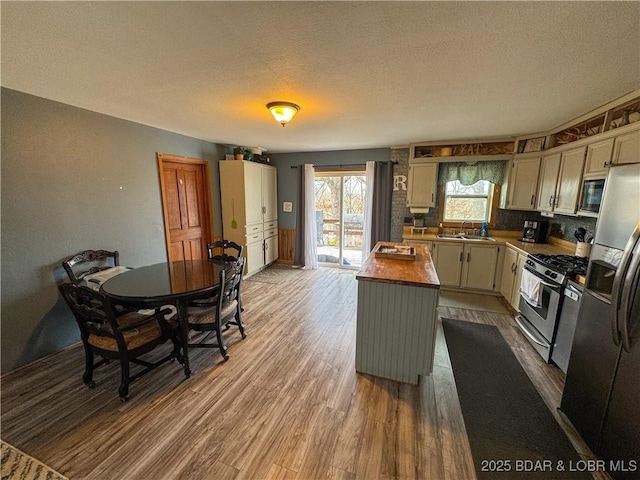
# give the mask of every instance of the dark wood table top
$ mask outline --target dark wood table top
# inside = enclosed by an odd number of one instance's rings
[[[128,303],[149,304],[186,298],[190,299],[209,296],[218,288],[220,270],[225,267],[225,263],[204,259],[160,263],[132,269],[109,279],[101,285],[101,291],[114,299]]]
[[[416,248],[416,256],[415,260],[408,260],[388,258],[381,258],[375,257],[374,253],[371,253],[356,276],[357,280],[399,284],[404,285],[428,288],[440,288],[439,280],[432,259],[426,246],[421,244],[408,244]],[[376,247],[381,243],[388,244],[393,242],[379,242]],[[398,243],[398,245],[408,245],[406,244]]]

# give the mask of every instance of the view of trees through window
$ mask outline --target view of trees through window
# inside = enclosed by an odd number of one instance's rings
[[[445,196],[444,221],[488,221],[490,216],[491,198],[493,189],[491,183],[485,180],[481,180],[472,185],[466,186],[455,180],[446,183]]]
[[[366,188],[366,179],[364,175],[355,175],[351,173],[334,172],[336,173],[320,173],[315,176],[315,191],[317,226],[318,236],[317,240],[319,261],[325,263],[338,263],[342,265],[361,266],[362,239],[364,224],[364,203]]]
[[[315,186],[316,208],[333,218],[339,218],[340,214],[340,204],[342,184],[342,177],[321,177],[316,177]],[[343,205],[345,214],[360,214],[364,213],[365,180],[365,176],[344,176],[344,196]]]

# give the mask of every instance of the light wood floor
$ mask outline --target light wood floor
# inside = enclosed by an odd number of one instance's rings
[[[421,386],[411,386],[356,373],[354,367],[356,292],[355,271],[324,267],[315,271],[292,270],[288,279],[278,285],[246,280],[243,285],[247,338],[243,341],[235,328],[228,332],[230,359],[224,363],[217,351],[200,349],[190,352],[193,374],[186,380],[178,363],[166,364],[130,386],[131,400],[122,405],[117,394],[120,370],[115,363],[96,371],[97,388],[89,389],[82,384],[83,354],[79,344],[1,378],[2,438],[72,479],[280,479],[359,478],[474,479],[475,473],[441,326],[438,333],[434,374],[422,379]],[[554,414],[561,397],[563,374],[555,367],[544,364],[518,332],[510,316],[480,311],[439,307],[440,316],[497,325]],[[580,452],[588,450],[560,418]]]

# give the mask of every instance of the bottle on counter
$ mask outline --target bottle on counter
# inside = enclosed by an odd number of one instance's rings
[[[442,234],[444,229],[443,228],[443,223],[440,223],[438,227],[438,234]]]
[[[484,237],[488,237],[489,236],[488,232],[487,223],[488,222],[484,221],[481,226],[480,232],[480,236]]]

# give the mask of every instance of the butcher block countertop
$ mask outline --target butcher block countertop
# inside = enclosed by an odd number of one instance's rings
[[[560,254],[569,255],[575,255],[576,244],[571,242],[554,237],[550,237],[549,242],[551,243],[541,244],[530,243],[519,241],[522,236],[522,232],[506,231],[495,231],[489,235],[497,241],[494,242],[484,241],[480,244],[487,245],[506,245],[518,250],[524,254],[543,254],[556,255]],[[479,243],[481,242],[471,240],[444,238],[438,238],[436,233],[426,230],[422,233],[411,233],[411,227],[405,227],[403,234],[403,239],[407,244],[413,241],[422,242],[432,241],[443,242],[454,242]]]
[[[372,252],[356,276],[357,280],[388,283],[438,289],[440,288],[440,283],[437,275],[429,252],[425,245],[417,244],[412,244],[408,242],[406,243],[398,243],[393,245],[405,245],[409,244],[416,248],[416,258],[412,261],[402,259],[386,258],[378,258]],[[382,243],[387,244],[394,244],[390,242],[379,242],[374,250]]]

